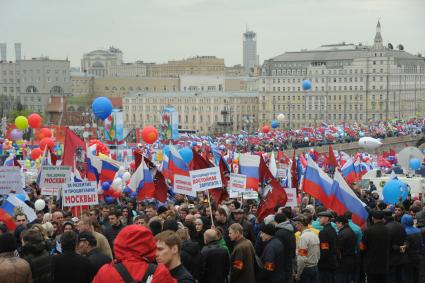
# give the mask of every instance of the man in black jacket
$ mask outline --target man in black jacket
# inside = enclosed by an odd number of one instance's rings
[[[404,266],[408,260],[405,251],[406,233],[403,225],[399,223],[401,222],[395,221],[389,210],[384,210],[386,223],[385,226],[388,228],[390,237],[391,245],[389,255],[389,267],[390,271],[389,274],[390,282],[402,282],[404,277]]]
[[[94,276],[94,269],[90,261],[85,257],[76,253],[75,249],[77,241],[77,237],[76,233],[72,231],[69,231],[62,234],[61,238],[61,242],[62,254],[52,257],[52,283],[74,283],[76,282],[87,283],[91,282]]]
[[[114,211],[110,212],[108,217],[110,225],[106,227],[104,233],[109,243],[111,250],[114,251],[113,247],[113,243],[115,239],[118,234],[122,229],[124,227],[119,219],[121,215],[119,211]]]
[[[216,231],[209,228],[204,234],[205,245],[202,249],[201,254],[201,259],[202,265],[201,270],[200,283],[208,283],[223,282],[227,282],[227,278],[230,271],[230,263],[229,254],[227,250],[221,246],[218,242],[218,235]]]
[[[42,283],[51,281],[51,262],[52,258],[49,254],[46,249],[46,245],[43,237],[40,231],[33,229],[24,231],[22,234],[23,246],[22,251],[23,257],[30,265],[32,275],[32,279],[34,283]]]
[[[352,229],[348,226],[348,219],[344,216],[338,216],[335,221],[338,229],[338,234],[337,238],[338,240],[337,247],[338,263],[338,267],[336,273],[336,282],[341,283],[350,283],[354,279],[354,275],[356,264],[356,256],[355,252],[356,246],[356,236]]]
[[[373,224],[367,227],[367,228],[364,232],[363,238],[361,244],[361,248],[364,253],[363,261],[364,269],[367,275],[367,283],[374,283],[387,282],[387,276],[389,272],[389,268],[391,241],[390,231],[384,224],[384,211],[372,211],[372,218]]]
[[[89,259],[92,264],[94,269],[95,275],[97,272],[103,265],[111,262],[111,258],[104,254],[96,247],[97,243],[96,239],[92,233],[88,231],[83,231],[78,236],[78,249],[80,254],[85,255]]]
[[[181,255],[181,259],[182,263],[187,270],[191,273],[194,278],[199,281],[200,280],[201,264],[201,252],[199,246],[197,242],[191,240],[190,236],[187,229],[178,229],[176,232],[180,238],[182,242]]]
[[[255,237],[252,224],[247,220],[243,209],[239,208],[234,210],[232,214],[233,216],[233,221],[230,222],[230,224],[237,223],[241,224],[244,230],[244,237],[249,240],[253,243],[254,246],[255,242]]]
[[[261,258],[263,266],[262,274],[261,278],[263,283],[279,283],[283,282],[284,274],[283,245],[280,240],[274,237],[275,231],[274,225],[270,223],[263,226],[259,235],[262,241],[265,245],[261,255]]]
[[[293,227],[287,217],[284,213],[279,213],[275,215],[276,229],[275,237],[280,240],[283,246],[283,255],[284,264],[283,283],[290,283],[292,279],[293,269],[293,265],[296,259],[296,240]]]
[[[334,228],[332,227],[331,222],[332,214],[328,211],[324,211],[319,213],[318,212],[319,221],[323,228],[319,233],[320,245],[320,259],[318,264],[319,270],[319,274],[320,282],[335,283],[335,273],[337,266],[337,235]]]

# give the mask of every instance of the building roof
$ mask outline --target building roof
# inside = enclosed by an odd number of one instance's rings
[[[168,98],[177,97],[186,98],[207,97],[218,97],[241,98],[254,98],[258,96],[258,92],[240,92],[236,91],[232,92],[219,92],[209,91],[205,92],[199,91],[195,91],[191,92],[167,92],[163,93],[153,92],[130,92],[127,96],[127,98],[136,98],[140,97],[149,98]]]

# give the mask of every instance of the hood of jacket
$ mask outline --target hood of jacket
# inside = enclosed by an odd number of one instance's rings
[[[130,225],[123,228],[118,234],[114,242],[114,251],[116,259],[121,260],[126,260],[130,259],[143,260],[143,258],[147,258],[151,262],[155,259],[156,247],[156,242],[151,231],[147,228],[139,225]]]
[[[276,225],[276,228],[279,229],[285,229],[291,232],[294,232],[294,229],[292,225],[289,221],[284,221],[286,222],[282,222]]]
[[[404,214],[401,219],[401,223],[405,228],[406,234],[409,235],[417,233],[420,233],[420,229],[413,227],[413,216],[412,216],[408,214]]]

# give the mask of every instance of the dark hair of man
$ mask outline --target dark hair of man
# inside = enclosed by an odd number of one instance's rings
[[[99,209],[95,208],[94,208],[89,211],[94,212],[95,216],[98,217],[100,213]]]
[[[292,211],[291,207],[285,207],[282,209],[282,213],[284,213],[288,219],[291,219],[292,217]]]
[[[342,215],[348,219],[352,219],[352,212],[351,211],[347,211]]]
[[[116,216],[118,219],[121,215],[121,211],[117,210],[112,210],[111,212],[110,210],[109,216],[112,215]]]
[[[404,206],[401,204],[397,204],[396,203],[395,208],[398,208],[402,210],[403,212],[405,210]]]
[[[287,221],[288,218],[287,217],[284,213],[279,213],[275,215],[275,219],[274,219],[276,223],[280,224],[281,223]]]
[[[39,230],[33,229],[29,229],[24,231],[23,231],[21,236],[24,242],[33,243],[40,243],[44,241],[43,235],[42,234]]]
[[[148,204],[146,208],[146,209],[149,208],[154,209],[152,210],[157,211],[157,209],[156,205],[152,204]]]
[[[217,210],[217,212],[221,215],[223,215],[227,217],[227,213],[225,209],[221,207],[220,206]]]
[[[170,248],[177,245],[178,251],[180,254],[182,243],[182,242],[180,238],[177,234],[177,233],[173,231],[167,230],[168,231],[164,231],[156,235],[155,238],[157,241],[161,241],[163,242]]]
[[[16,213],[14,219],[15,217],[15,221],[16,220],[18,216],[24,216],[27,221],[28,219],[26,215],[27,214],[25,214],[21,212],[18,213]]]
[[[149,226],[149,228],[154,236],[158,234],[162,231],[162,225],[160,221],[158,221],[154,220],[156,221],[152,221],[148,224]]]
[[[61,237],[61,245],[62,251],[75,251],[75,249],[77,241],[77,234],[73,231],[68,231],[64,233],[63,233]]]

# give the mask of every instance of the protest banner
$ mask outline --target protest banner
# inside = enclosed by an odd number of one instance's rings
[[[229,199],[230,198],[237,198],[241,196],[241,193],[239,191],[228,188]]]
[[[250,189],[246,191],[242,194],[242,198],[245,199],[258,199],[258,192],[257,192],[253,190]]]
[[[285,188],[286,193],[287,197],[287,201],[285,206],[293,208],[297,206],[297,201],[296,188]]]
[[[44,165],[41,169],[40,185],[41,191],[41,195],[46,195],[57,196],[60,190],[64,184],[71,182],[71,166],[54,166]]]
[[[241,174],[231,173],[230,175],[229,188],[233,191],[241,192],[241,193],[245,192],[246,188],[246,175]]]
[[[21,193],[23,192],[24,184],[22,176],[22,173],[19,167],[15,166],[2,166],[4,167],[0,167],[0,195],[8,195],[12,190],[16,192],[17,193]]]
[[[173,192],[175,193],[182,194],[194,197],[196,197],[196,193],[192,188],[191,178],[187,176],[179,175],[175,174],[177,175],[174,175],[174,183]]]
[[[68,207],[72,206],[95,205],[99,204],[98,198],[96,182],[75,182],[71,183],[63,184],[62,198],[63,196],[63,205]]]
[[[192,185],[192,188],[194,192],[201,191],[203,191],[215,188],[222,187],[222,182],[219,167],[211,167],[211,168],[189,171]]]
[[[277,173],[276,177],[278,178],[282,178],[282,179],[287,177],[287,169],[277,169]]]

